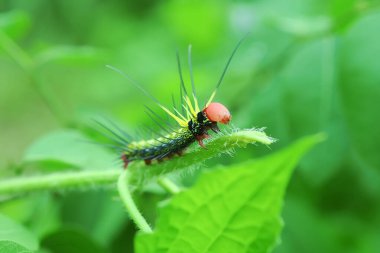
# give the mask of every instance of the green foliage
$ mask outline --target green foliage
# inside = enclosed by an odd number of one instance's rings
[[[374,43],[368,44],[367,41],[380,41],[380,36],[377,24],[380,20],[380,13],[374,13],[362,19],[345,35],[341,53],[340,63],[342,76],[340,78],[339,89],[342,95],[342,99],[344,114],[347,121],[348,132],[353,145],[353,152],[357,154],[358,159],[373,169],[380,169],[380,158],[377,151],[380,149],[380,143],[372,140],[380,135],[380,128],[371,126],[376,126],[380,124],[379,117],[369,117],[366,115],[377,115],[378,111],[372,102],[376,100],[380,95],[380,84],[379,86],[380,75],[379,71],[380,65],[379,61],[374,61],[370,64],[366,64],[369,59],[380,57],[380,47],[379,43]],[[356,73],[349,77],[348,73]]]
[[[30,232],[23,227],[0,213],[0,226],[1,230],[0,237],[0,249],[4,248],[10,250],[11,253],[13,249],[15,253],[15,250],[24,247],[33,250],[37,249],[39,244],[37,238]],[[7,252],[9,251],[0,251],[1,252]]]
[[[5,194],[17,194],[40,190],[60,190],[72,187],[99,186],[103,184],[112,184],[120,172],[113,170],[108,171],[90,172],[59,173],[36,177],[24,178],[9,180],[1,184],[0,189],[0,193]],[[268,145],[273,143],[273,139],[269,137],[261,130],[244,130],[240,131],[235,131],[229,134],[222,134],[207,144],[208,149],[203,149],[199,148],[183,157],[178,158],[168,162],[164,165],[155,165],[150,171],[150,176],[156,175],[160,175],[188,167],[201,162],[223,152],[231,151],[234,148],[257,142]],[[64,230],[51,234],[42,241],[42,246],[55,252],[89,252],[103,252],[90,238],[78,231]],[[58,160],[59,151],[63,150],[61,146],[55,147],[51,147],[51,143],[61,143],[65,146],[72,141],[71,135],[78,136],[72,132],[67,133],[53,134],[33,145],[27,156],[27,161],[52,160]],[[118,184],[119,193],[131,217],[142,230],[146,231],[150,231],[149,226],[136,208],[128,189],[133,181],[126,181],[126,175],[137,181],[141,176],[139,172],[147,169],[140,166],[134,166],[131,170],[121,173]],[[74,164],[78,159],[77,152],[70,152],[62,155],[62,159],[66,162]]]
[[[37,163],[41,170],[45,166],[62,170],[62,168],[80,168],[87,171],[64,173],[54,173],[42,176],[20,178],[16,178],[5,181],[0,184],[0,194],[22,194],[34,191],[49,190],[59,190],[75,188],[83,188],[88,187],[92,188],[104,185],[113,185],[121,173],[120,168],[116,169],[107,169],[107,165],[111,164],[110,154],[100,148],[95,146],[91,146],[87,149],[88,145],[85,141],[85,137],[74,131],[62,131],[64,132],[50,134],[34,143],[27,152],[25,159],[25,163]],[[173,159],[164,163],[152,165],[148,170],[143,162],[136,162],[127,168],[131,173],[131,184],[141,183],[145,183],[155,177],[169,173],[182,170],[203,162],[222,153],[232,152],[233,148],[243,147],[249,144],[260,143],[268,145],[273,143],[274,139],[268,136],[261,130],[237,130],[229,134],[220,134],[207,143],[207,149],[202,149],[198,147],[191,152],[180,157],[173,158]],[[98,165],[103,165],[102,170],[97,171]],[[89,165],[93,166],[91,171],[87,169]],[[82,145],[77,141],[83,141]],[[82,155],[87,153],[87,157]]]
[[[248,161],[202,175],[198,182],[189,190],[179,194],[172,199],[168,205],[162,208],[153,234],[140,234],[137,238],[136,252],[223,252],[267,252],[275,246],[281,226],[280,214],[284,192],[290,177],[295,166],[304,153],[320,140],[321,136],[313,136],[302,140],[283,151],[259,160]]]
[[[52,233],[48,235],[42,240],[41,245],[44,248],[56,253],[68,253],[66,252],[75,253],[102,253],[107,252],[100,246],[91,238],[85,233],[74,229],[64,229],[64,228],[60,230]]]
[[[61,131],[54,132],[42,137],[32,144],[26,151],[23,160],[25,163],[30,164],[38,163],[41,169],[51,170],[55,168],[62,170],[63,169],[71,169],[75,168],[88,169],[105,169],[111,166],[115,158],[114,154],[106,150],[99,145],[90,142],[91,140],[79,132],[72,130],[63,130]]]
[[[15,253],[33,253],[33,251],[31,251],[20,245],[12,241],[0,241],[0,252]]]
[[[103,66],[109,64],[123,70],[167,106],[171,106],[171,95],[177,98],[179,80],[175,60],[177,46],[183,63],[185,84],[191,84],[185,58],[187,45],[192,43],[194,78],[201,105],[209,95],[217,81],[232,48],[246,33],[250,33],[232,62],[216,98],[228,107],[232,115],[232,123],[239,127],[266,127],[266,134],[280,140],[273,145],[249,145],[243,149],[244,144],[262,140],[256,134],[255,139],[248,133],[214,137],[208,144],[208,150],[190,148],[183,157],[148,167],[139,162],[131,163],[129,169],[131,182],[124,185],[148,224],[158,224],[152,235],[138,235],[136,242],[161,238],[161,220],[180,219],[184,213],[162,216],[169,209],[167,189],[172,194],[190,188],[170,203],[182,202],[177,200],[195,191],[218,175],[225,175],[222,184],[240,176],[232,171],[244,171],[243,164],[256,164],[278,156],[277,151],[308,135],[323,132],[329,137],[314,148],[300,161],[283,200],[285,204],[281,216],[285,225],[281,235],[270,234],[281,242],[273,249],[274,253],[306,252],[367,253],[380,252],[378,236],[380,232],[380,158],[378,154],[380,139],[378,110],[380,41],[378,25],[380,21],[380,5],[378,0],[342,0],[190,1],[162,1],[154,0],[132,1],[23,1],[5,0],[0,3],[0,172],[0,212],[9,226],[0,225],[0,234],[16,231],[10,238],[0,238],[0,252],[29,251],[43,253],[56,250],[53,246],[56,242],[83,241],[84,250],[91,249],[109,253],[134,252],[136,227],[124,210],[116,189],[116,182],[122,170],[116,160],[119,155],[86,141],[99,141],[100,137],[86,126],[91,119],[106,116],[135,136],[134,130],[147,123],[152,128],[152,123],[144,112],[144,104],[156,108],[126,80]],[[38,249],[24,243],[26,233],[33,242],[49,242]],[[242,178],[243,183],[261,178],[259,173],[256,178]],[[196,199],[206,198],[206,192],[200,192]],[[66,235],[61,239],[50,240],[55,235]],[[157,217],[156,206],[166,206],[159,209],[161,216]],[[218,209],[215,216],[222,215],[224,210]],[[217,169],[221,163],[226,169]],[[238,184],[231,192],[240,189]]]
[[[22,11],[15,10],[10,12],[2,14],[0,17],[0,29],[5,33],[11,37],[16,39],[24,35],[29,28],[30,24],[30,20],[28,14],[23,11]]]

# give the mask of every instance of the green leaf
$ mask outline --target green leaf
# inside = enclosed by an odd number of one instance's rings
[[[20,245],[12,241],[0,241],[0,252],[9,253],[32,253],[35,251],[31,251]]]
[[[380,34],[378,25],[380,21],[380,12],[374,12],[373,14],[365,16],[355,24],[343,38],[342,45],[342,50],[340,55],[341,71],[341,75],[340,90],[350,139],[359,160],[366,165],[375,168],[380,168],[380,158],[379,154],[380,146],[380,122],[378,101],[380,96],[380,60]]]
[[[76,168],[91,169],[105,169],[111,167],[117,157],[98,145],[90,143],[88,138],[76,131],[70,130],[63,130],[61,131],[53,132],[39,139],[28,148],[24,157],[24,162],[31,163],[37,163],[43,168],[50,168],[60,169],[78,167]]]
[[[28,15],[26,12],[18,10],[14,10],[6,13],[1,13],[0,16],[0,29],[10,37],[14,39],[16,39],[20,37],[25,34],[25,32],[29,29],[30,25],[30,20]]]
[[[23,246],[32,250],[36,250],[38,247],[38,243],[37,238],[22,226],[18,224],[4,215],[0,214],[0,241],[10,241]],[[0,252],[4,252],[5,251],[0,251]]]
[[[290,177],[295,166],[304,153],[322,139],[321,134],[300,140],[285,150],[259,160],[248,161],[228,168],[219,170],[203,175],[195,186],[189,190],[175,196],[170,203],[162,209],[154,233],[150,234],[139,234],[136,240],[136,253],[154,252],[253,252],[258,253],[267,252],[274,247],[282,225],[280,217],[283,196]]]
[[[283,212],[283,217],[286,222],[286,225],[282,234],[282,242],[280,247],[276,247],[273,253],[282,253],[305,252],[311,253],[332,252],[341,252],[337,246],[340,243],[339,238],[339,234],[334,226],[332,221],[330,221],[325,217],[319,214],[311,204],[313,200],[307,201],[287,195]],[[318,241],[314,239],[318,237]]]
[[[286,129],[290,138],[295,139],[300,137],[318,132],[325,132],[328,136],[327,141],[320,144],[308,154],[301,164],[302,171],[308,181],[314,184],[319,185],[329,179],[340,167],[345,155],[348,151],[347,136],[340,105],[338,102],[338,79],[336,75],[337,68],[336,64],[337,42],[335,38],[323,38],[306,44],[296,52],[287,65],[280,73],[278,78],[279,82],[275,87],[281,86],[281,92],[282,116],[286,121],[286,125],[291,126],[291,129]],[[305,66],[301,72],[299,66]],[[320,166],[325,169],[319,170]],[[307,83],[307,89],[304,88]],[[317,175],[314,172],[319,171]]]
[[[48,249],[52,252],[57,253],[103,253],[106,251],[100,247],[90,236],[83,232],[79,230],[73,229],[69,229],[65,228],[53,233],[48,235],[42,240],[41,245],[44,248]]]
[[[94,191],[90,192],[73,192],[69,194],[66,194],[65,198],[61,206],[61,216],[64,223],[69,224],[75,224],[91,232],[91,234],[97,242],[101,243],[102,245],[106,245],[112,241],[114,235],[119,231],[120,231],[128,218],[125,213],[125,211],[120,203],[114,200],[114,192]],[[73,210],[73,206],[80,206],[81,208]]]

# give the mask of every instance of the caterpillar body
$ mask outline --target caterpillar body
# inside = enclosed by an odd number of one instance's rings
[[[174,106],[172,111],[163,105],[136,82],[124,73],[114,67],[108,66],[110,68],[118,72],[131,81],[131,83],[154,101],[176,124],[176,128],[162,125],[159,121],[160,117],[148,108],[151,114],[150,115],[154,121],[167,134],[161,134],[156,138],[149,140],[131,141],[131,137],[122,130],[118,128],[117,132],[103,125],[102,126],[112,133],[112,140],[120,144],[117,148],[121,154],[121,158],[125,169],[131,161],[142,160],[148,165],[155,160],[160,162],[175,155],[182,155],[185,149],[196,141],[202,148],[205,148],[203,140],[210,137],[209,132],[210,130],[216,133],[220,131],[217,123],[228,124],[231,119],[231,115],[228,109],[222,104],[217,102],[212,102],[234,55],[243,40],[240,40],[231,54],[216,86],[205,106],[201,110],[200,108],[196,94],[192,71],[191,58],[191,44],[189,47],[188,53],[189,67],[191,80],[192,94],[188,94],[183,80],[179,56],[177,51],[177,60],[180,79],[181,103],[181,111]],[[157,117],[153,119],[152,115]]]
[[[212,103],[202,111],[198,112],[196,116],[192,118],[187,122],[187,126],[180,127],[177,131],[158,138],[146,141],[131,142],[126,146],[124,151],[121,156],[124,163],[124,167],[126,168],[129,162],[135,160],[144,160],[146,164],[150,164],[152,160],[156,160],[160,161],[167,157],[170,158],[176,154],[181,155],[183,151],[194,142],[197,141],[201,147],[205,147],[203,143],[204,139],[209,138],[208,130],[212,129],[216,134],[219,130],[217,125],[217,121],[211,121],[210,118],[214,117],[224,119],[220,122],[227,124],[231,117],[227,109],[221,103]],[[224,115],[212,114],[215,108],[223,108]],[[212,116],[208,116],[211,112]]]

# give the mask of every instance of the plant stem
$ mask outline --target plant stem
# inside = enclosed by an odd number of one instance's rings
[[[76,172],[58,173],[54,173],[54,174],[38,176],[17,178],[0,181],[0,195],[8,195],[33,192],[44,190],[54,190],[72,188],[95,186],[106,185],[114,184],[120,174],[120,169],[112,169],[114,170],[94,171]]]
[[[142,231],[146,233],[151,233],[152,229],[139,211],[131,195],[131,193],[129,189],[130,172],[128,170],[124,170],[120,176],[119,177],[117,184],[118,191],[121,199],[123,202],[126,209],[129,214],[130,217],[140,229]]]
[[[272,137],[268,137],[261,129],[248,129],[244,130],[236,131],[228,134],[219,134],[206,143],[207,149],[197,148],[186,153],[182,157],[177,157],[159,164],[152,164],[149,168],[149,170],[136,169],[135,167],[131,167],[131,172],[133,172],[133,176],[131,180],[134,183],[138,183],[141,178],[154,178],[175,171],[179,171],[182,169],[199,164],[213,157],[218,156],[223,153],[227,153],[232,152],[234,148],[244,147],[248,144],[256,143],[256,142],[269,145],[276,141]]]
[[[179,187],[172,181],[169,178],[165,177],[162,176],[157,179],[157,183],[167,191],[172,194],[176,194],[180,192],[181,191]]]
[[[178,171],[203,162],[222,153],[229,152],[235,148],[258,142],[267,145],[273,143],[275,139],[268,137],[262,130],[248,129],[246,130],[236,131],[229,134],[222,134],[218,135],[207,143],[207,149],[196,148],[180,157],[176,157],[163,163],[158,163],[151,165],[148,170],[143,162],[138,162],[133,163],[127,168],[131,175],[129,180],[134,184],[143,181],[140,179],[152,179],[174,171]],[[30,177],[23,177],[11,179],[5,179],[0,181],[0,195],[24,194],[26,193],[47,190],[53,190],[88,187],[114,184],[121,172],[121,169],[113,169],[111,170],[81,171],[66,172]],[[171,183],[163,179],[159,179],[160,185],[170,192],[177,193],[179,189]]]

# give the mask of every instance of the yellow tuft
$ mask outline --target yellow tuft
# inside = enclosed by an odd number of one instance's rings
[[[186,123],[189,119],[189,117],[186,117],[179,112],[176,108],[173,108],[175,112],[176,114],[177,112],[177,114],[181,119],[186,121]]]
[[[194,109],[194,108],[189,97],[187,95],[183,98],[185,98],[185,101],[189,110],[190,110],[191,115],[194,117],[196,117],[197,113]]]
[[[162,105],[159,106],[171,117],[182,127],[187,127],[188,123],[192,118],[196,118],[197,117],[197,113],[200,111],[198,101],[194,94],[193,95],[194,106],[192,103],[191,99],[187,95],[183,97],[185,102],[182,106],[186,112],[186,116],[182,114],[175,108],[173,108],[174,112],[174,113]]]
[[[188,106],[187,108],[184,104],[183,106],[184,110],[186,111],[187,119],[190,120],[192,116],[188,108]]]
[[[197,99],[195,95],[196,94],[193,94],[193,98],[195,107],[195,111],[198,112],[200,112],[199,104]]]
[[[215,91],[211,94],[210,98],[206,104],[205,108],[206,107],[208,107],[208,106],[213,100],[216,94],[216,90],[213,90]]]
[[[171,117],[182,127],[187,127],[188,122],[187,121],[182,119],[178,117],[165,107],[161,105],[159,106]],[[180,115],[184,118],[181,114],[178,115]]]

